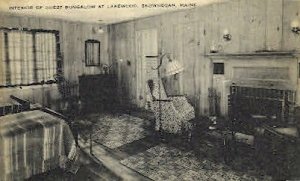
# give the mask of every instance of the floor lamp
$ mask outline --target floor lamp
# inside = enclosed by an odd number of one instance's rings
[[[159,92],[158,90],[159,96],[159,100],[161,100],[161,86],[160,81],[162,77],[165,77],[175,75],[183,71],[184,69],[184,68],[180,63],[179,61],[171,59],[170,54],[171,53],[165,53],[157,56],[146,56],[146,58],[157,58],[159,59],[159,63],[157,67],[154,67],[151,69],[159,71],[158,72],[158,79],[159,81],[158,86]],[[161,137],[162,134],[161,130],[162,122],[162,108],[161,101],[157,101],[159,102],[159,115],[160,127],[159,131]],[[165,71],[163,75],[161,74],[161,70],[160,70],[163,64],[164,59],[168,59],[168,61],[166,65],[165,66]]]

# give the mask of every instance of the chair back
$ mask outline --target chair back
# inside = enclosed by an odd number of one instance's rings
[[[148,86],[150,94],[151,94],[152,98],[152,99],[156,100],[154,99],[166,99],[168,98],[163,84],[161,80],[162,79],[151,79],[147,81]]]

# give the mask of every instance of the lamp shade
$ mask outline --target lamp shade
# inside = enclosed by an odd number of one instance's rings
[[[294,19],[291,23],[291,27],[294,28],[299,27],[300,25],[299,21],[295,19],[295,21]]]
[[[171,60],[173,61],[169,61],[166,65],[165,72],[165,76],[169,76],[174,75],[183,71],[184,69],[184,68],[181,63],[176,60]]]

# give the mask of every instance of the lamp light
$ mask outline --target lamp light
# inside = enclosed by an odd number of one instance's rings
[[[224,29],[223,34],[223,39],[226,41],[230,41],[232,37],[231,34],[230,34],[228,29]]]
[[[165,72],[165,76],[168,76],[175,75],[183,71],[184,69],[184,68],[179,61],[175,60],[173,60],[169,58],[169,62],[166,65]]]
[[[298,20],[293,20],[291,23],[291,31],[296,34],[300,34],[300,24]]]
[[[99,27],[98,30],[98,32],[96,33],[100,34],[104,33],[104,31],[102,27]]]
[[[184,68],[180,62],[176,60],[171,59],[169,52],[164,54],[156,56],[146,56],[146,58],[159,58],[159,65],[156,67],[154,67],[151,69],[158,70],[159,77],[161,77],[160,69],[163,63],[164,58],[167,57],[168,61],[169,60],[165,66],[165,71],[163,76],[168,76],[175,75],[183,71],[184,69]]]
[[[93,28],[93,32],[99,34],[103,34],[104,32],[104,30],[102,26],[98,26],[100,27],[95,27]]]

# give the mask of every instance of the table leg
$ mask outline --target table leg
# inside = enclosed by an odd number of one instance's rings
[[[90,138],[90,154],[93,155],[92,148],[92,133],[90,133],[89,138],[90,136],[89,140]]]

